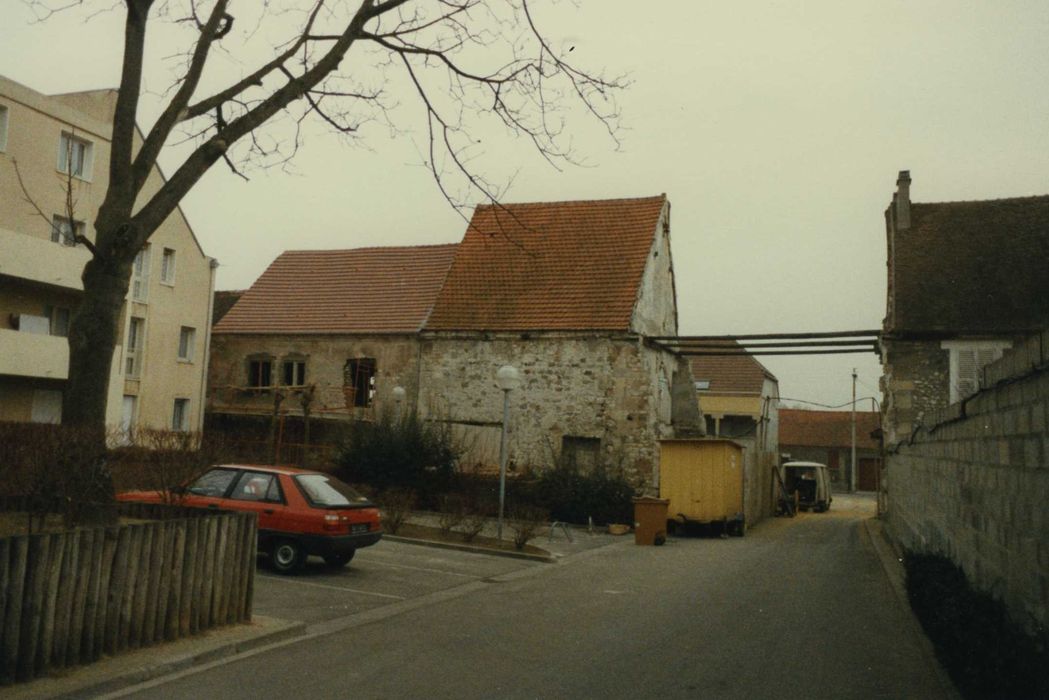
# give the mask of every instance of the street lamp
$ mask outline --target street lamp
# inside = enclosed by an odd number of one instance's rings
[[[499,497],[498,526],[497,533],[498,539],[502,540],[505,498],[505,482],[508,450],[507,449],[507,432],[509,416],[509,400],[510,392],[518,387],[522,381],[516,368],[510,365],[504,365],[497,370],[495,377],[498,388],[502,390],[504,394],[502,425],[500,447],[500,474]]]
[[[392,390],[392,395],[395,402],[396,410],[396,416],[398,424],[401,421],[403,404],[406,396],[406,390],[401,386],[395,386]]]

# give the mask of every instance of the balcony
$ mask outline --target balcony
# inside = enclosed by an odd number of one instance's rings
[[[63,337],[4,329],[0,329],[0,374],[6,375],[64,380],[68,375],[69,350],[67,338]]]
[[[5,229],[0,229],[0,274],[44,284],[82,291],[81,273],[91,254],[82,246],[71,247],[52,242],[49,240],[15,232]]]

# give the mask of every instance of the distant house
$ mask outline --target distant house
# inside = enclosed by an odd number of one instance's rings
[[[696,355],[689,359],[696,393],[702,409],[708,434],[715,437],[728,438],[745,446],[744,459],[747,464],[747,513],[772,513],[772,468],[778,464],[779,440],[778,414],[779,390],[777,378],[752,355],[739,354],[735,355]],[[697,349],[711,344],[696,344]]]
[[[674,383],[692,386],[688,363],[645,342],[645,337],[677,334],[677,315],[670,245],[670,207],[664,196],[633,199],[478,206],[460,244],[443,246],[288,252],[277,259],[216,326],[210,392],[213,413],[273,413],[276,387],[298,388],[278,411],[301,414],[301,396],[310,395],[313,413],[337,420],[373,417],[396,406],[395,387],[404,389],[404,403],[428,419],[447,422],[468,439],[471,464],[483,468],[497,463],[503,396],[493,380],[497,368],[510,363],[520,371],[524,385],[511,393],[511,467],[541,469],[563,459],[589,469],[600,464],[619,467],[642,482],[657,479],[658,439],[699,428],[700,418],[693,393],[675,404],[671,399]]]
[[[83,295],[82,274],[91,254],[82,239],[95,240],[93,223],[107,190],[111,132],[118,91],[106,89],[47,96],[0,76],[0,421],[60,423],[69,363],[69,321]],[[197,432],[203,421],[204,386],[210,333],[210,310],[216,262],[204,253],[182,210],[175,208],[140,250],[134,262],[130,284],[120,310],[117,344],[102,351],[113,354],[107,385],[106,425],[128,436],[139,427]],[[144,193],[156,192],[165,182],[159,169],[154,168],[146,176]],[[67,191],[73,199],[72,213],[67,208]]]
[[[834,485],[841,490],[850,490],[875,491],[878,485],[878,475],[882,462],[880,441],[876,436],[880,427],[881,413],[856,411],[856,425],[857,471],[854,478],[850,467],[852,443],[852,411],[821,411],[780,408],[779,413],[779,450],[793,461],[813,461],[825,464],[829,467]]]
[[[978,390],[980,369],[1002,355],[1003,350],[1049,325],[1049,196],[938,203],[911,203],[909,172],[901,170],[892,202],[886,211],[888,291],[882,341],[884,424],[887,445],[908,439],[929,412],[963,400]]]

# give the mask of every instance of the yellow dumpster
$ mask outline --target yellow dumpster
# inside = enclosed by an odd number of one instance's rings
[[[668,515],[675,523],[713,525],[731,534],[742,535],[745,527],[744,502],[743,447],[729,439],[673,439],[660,441],[659,494],[669,502]]]
[[[666,533],[668,500],[652,497],[640,497],[634,499],[635,517],[635,545],[663,545],[666,540]]]

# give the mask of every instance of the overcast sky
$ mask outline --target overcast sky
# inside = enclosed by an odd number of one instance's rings
[[[557,171],[500,132],[485,135],[487,157],[477,160],[498,179],[513,175],[506,202],[643,196],[666,192],[672,204],[672,239],[681,334],[790,332],[879,328],[885,310],[885,237],[883,216],[900,169],[911,170],[914,201],[984,199],[1049,193],[1049,1],[980,2],[794,0],[745,2],[590,0],[574,3],[533,0],[544,31],[585,67],[628,74],[632,86],[621,95],[624,131],[618,151],[594,123],[578,122],[575,144],[588,165]],[[405,118],[395,136],[381,124],[366,125],[357,146],[314,126],[290,169],[252,172],[247,183],[217,165],[185,201],[183,207],[206,252],[220,261],[219,289],[245,288],[282,250],[450,242],[460,240],[466,224],[446,203],[422,163],[423,121],[411,121],[410,94],[393,92]],[[38,23],[22,0],[0,0],[0,73],[46,94],[115,86],[119,81],[122,16],[108,11],[89,19],[81,9]],[[852,366],[859,370],[858,396],[878,395],[879,366],[874,355],[762,359],[779,378],[782,396],[837,406],[850,400]],[[151,31],[146,89],[158,94],[171,83],[170,60],[180,35],[161,26]],[[251,28],[240,20],[224,42],[223,68],[234,75],[252,67],[255,55],[239,59],[235,49]],[[157,97],[146,96],[140,120],[145,127],[156,112]],[[177,150],[161,160],[169,174],[179,163]],[[232,12],[258,3],[241,0]]]

